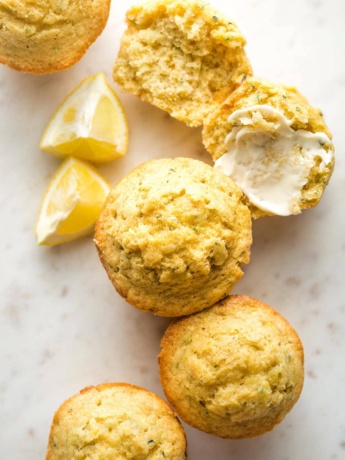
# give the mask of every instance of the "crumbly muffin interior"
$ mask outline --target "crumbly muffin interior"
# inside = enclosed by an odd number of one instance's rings
[[[114,78],[124,89],[159,107],[178,119],[192,126],[201,125],[205,116],[211,108],[224,100],[242,81],[245,76],[251,74],[251,68],[244,51],[245,40],[239,31],[236,25],[203,2],[192,2],[184,0],[159,0],[150,2],[131,8],[127,13],[127,22],[128,28],[122,39],[120,51],[114,69]]]
[[[290,121],[292,130],[302,130],[312,133],[324,133],[331,140],[332,136],[324,120],[322,112],[317,108],[311,106],[303,95],[291,86],[273,83],[257,77],[250,77],[206,118],[203,128],[203,143],[215,161],[227,153],[228,149],[226,139],[235,127],[229,122],[229,118],[235,111],[260,105],[267,105],[276,109]],[[298,201],[298,207],[303,210],[316,206],[319,202],[332,174],[334,166],[334,147],[332,143],[322,145],[326,155],[332,155],[332,160],[324,167],[320,167],[321,157],[316,157]],[[256,118],[252,129],[275,136],[272,127],[276,120],[271,114]],[[254,219],[271,213],[259,209],[248,200],[245,201],[251,210]]]

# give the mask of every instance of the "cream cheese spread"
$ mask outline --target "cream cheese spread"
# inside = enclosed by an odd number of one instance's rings
[[[305,130],[293,130],[290,126],[292,122],[279,111],[268,105],[258,105],[235,111],[228,119],[233,126],[231,133],[227,136],[226,141],[228,152],[218,159],[214,166],[232,178],[241,188],[252,204],[264,211],[283,216],[300,213],[299,201],[303,187],[307,182],[310,171],[314,165],[316,156],[322,159],[318,170],[323,171],[326,165],[332,161],[333,152],[324,148],[330,146],[331,141],[324,132],[312,133]],[[254,125],[257,118],[265,119],[265,116],[273,116],[274,121],[268,121],[270,128],[266,131]]]

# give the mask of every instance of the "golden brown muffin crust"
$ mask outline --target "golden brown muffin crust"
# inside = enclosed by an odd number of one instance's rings
[[[40,74],[50,73],[65,69],[77,62],[100,34],[104,28],[108,18],[111,0],[40,0],[36,1],[24,0],[0,0],[0,62],[18,71]]]
[[[235,295],[227,298],[210,308],[191,316],[173,321],[166,331],[161,343],[162,350],[159,356],[160,375],[163,388],[168,399],[180,417],[190,425],[214,435],[226,438],[240,438],[257,436],[273,429],[291,409],[299,397],[303,384],[303,348],[297,333],[281,315],[270,307],[257,300],[247,296]]]
[[[155,394],[136,386],[124,383],[108,383],[100,385],[88,387],[64,402],[55,414],[52,424],[50,433],[46,460],[64,460],[68,459],[81,460],[111,460],[115,459],[132,460],[137,458],[151,460],[161,460],[165,458],[172,460],[186,460],[186,438],[182,427],[169,405]]]
[[[209,307],[227,294],[242,275],[241,265],[248,262],[252,238],[250,212],[242,202],[243,194],[231,179],[203,162],[187,158],[152,160],[136,168],[113,189],[109,195],[96,225],[95,240],[101,260],[111,280],[119,293],[130,303],[136,307],[163,316],[182,316]]]

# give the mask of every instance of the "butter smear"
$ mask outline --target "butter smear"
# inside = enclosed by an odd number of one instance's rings
[[[231,132],[226,138],[228,152],[218,159],[214,166],[229,176],[240,186],[250,202],[258,208],[272,214],[284,216],[301,213],[299,203],[303,187],[307,183],[311,168],[314,166],[316,157],[322,159],[318,167],[321,173],[332,160],[332,151],[326,149],[331,145],[331,141],[324,132],[312,133],[305,130],[293,130],[290,126],[292,122],[279,111],[269,105],[256,105],[233,112],[228,120],[234,126]],[[265,131],[259,127],[255,126],[255,121],[266,121],[268,127]]]

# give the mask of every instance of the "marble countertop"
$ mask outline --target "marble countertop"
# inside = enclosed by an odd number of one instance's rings
[[[1,218],[0,397],[0,458],[36,460],[44,458],[51,420],[55,411],[64,400],[86,386],[109,381],[124,381],[144,387],[164,397],[158,377],[157,358],[160,340],[170,320],[143,313],[126,304],[113,289],[100,263],[91,237],[53,248],[37,247],[33,231],[41,199],[50,179],[60,162],[39,149],[39,140],[47,122],[62,98],[86,76],[103,71],[111,82],[112,68],[123,29],[125,11],[133,2],[114,0],[107,28],[80,62],[69,70],[48,76],[25,75],[0,66],[0,156]],[[254,222],[254,241],[251,261],[233,292],[254,296],[280,311],[298,331],[305,348],[305,385],[300,400],[289,415],[274,431],[259,438],[237,441],[223,440],[186,427],[190,460],[327,460],[345,459],[345,308],[344,275],[345,271],[344,170],[345,133],[342,110],[345,105],[345,3],[341,0],[244,0],[237,2],[214,0],[212,4],[227,13],[239,26],[248,41],[247,51],[256,75],[297,86],[313,105],[320,107],[333,134],[336,151],[336,169],[319,206],[295,217],[265,218]],[[210,159],[201,142],[201,132],[172,119],[168,115],[129,95],[121,94],[130,124],[130,148],[125,158],[101,167],[102,172],[114,184],[135,166],[149,159],[172,156],[190,156],[210,163]]]

